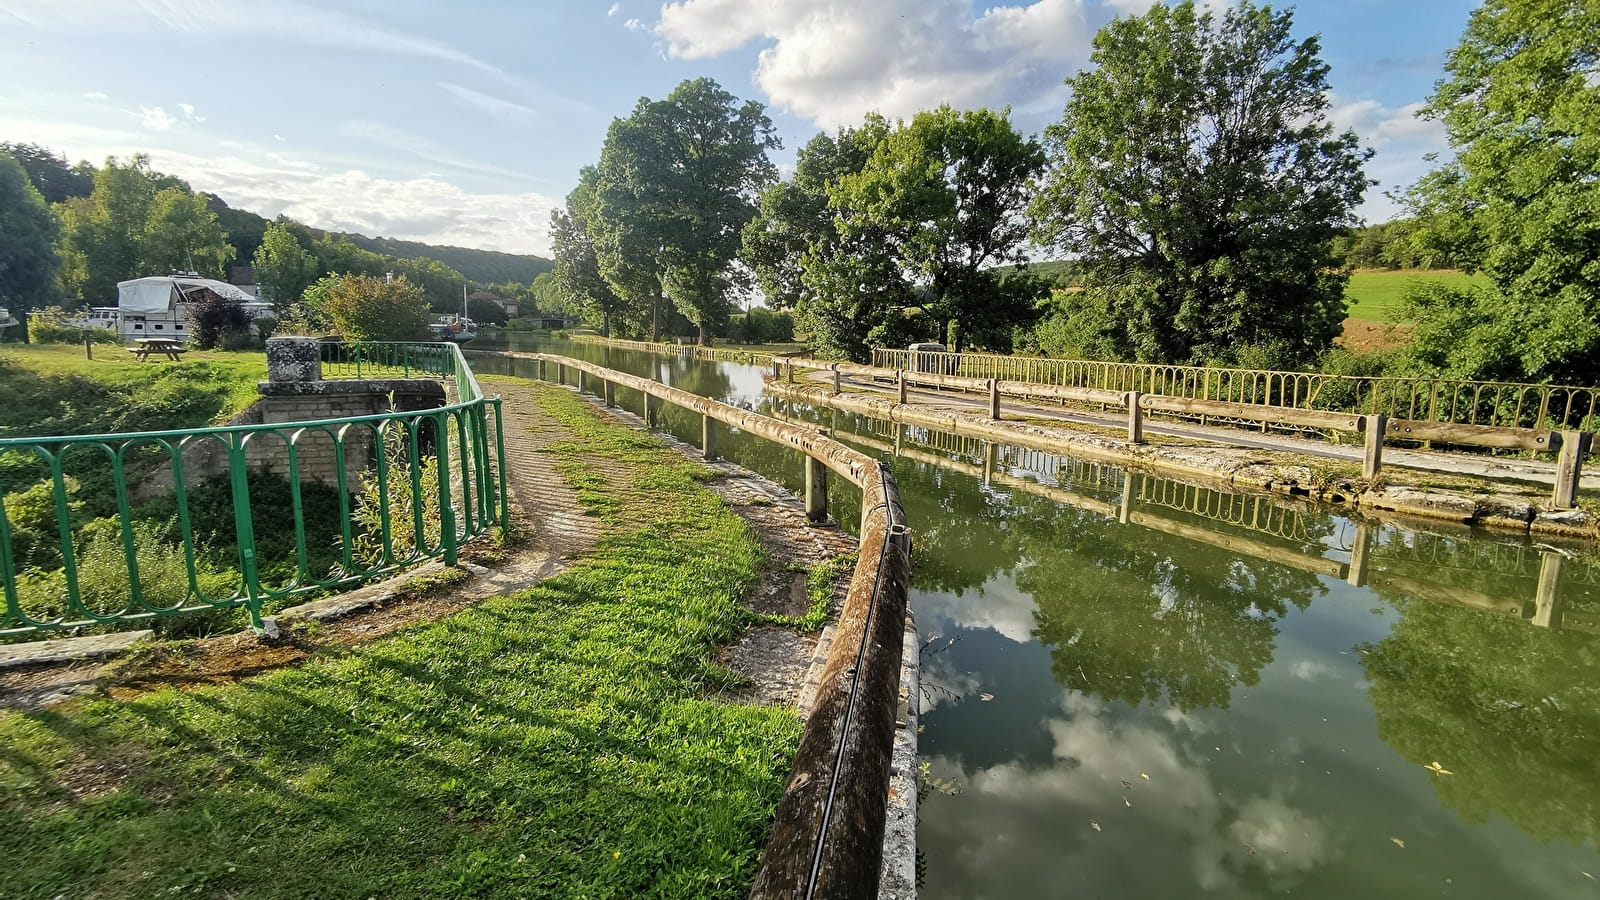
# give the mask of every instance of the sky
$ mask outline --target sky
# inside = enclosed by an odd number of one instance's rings
[[[1060,118],[1067,95],[1062,80],[1087,66],[1093,33],[1115,16],[1147,10],[1150,0],[1046,0],[991,6],[966,0],[682,0],[678,2],[533,0],[0,0],[0,140],[42,143],[76,160],[149,153],[154,167],[265,216],[287,215],[315,227],[511,252],[549,254],[548,216],[576,183],[579,168],[597,160],[607,127],[643,97],[660,98],[685,79],[709,75],[737,96],[765,103],[785,146],[773,156],[783,172],[816,132],[855,123],[873,109],[897,119],[937,105],[1011,107],[1014,125],[1032,135]],[[1429,170],[1424,154],[1449,152],[1439,123],[1416,118],[1475,4],[1463,0],[1310,0],[1294,8],[1295,36],[1319,35],[1330,70],[1331,117],[1377,152],[1367,171],[1378,182],[1359,211],[1371,223],[1393,218],[1399,206],[1385,196]]]

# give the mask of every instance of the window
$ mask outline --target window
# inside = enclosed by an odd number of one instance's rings
[[[136,323],[133,327],[137,330],[144,330],[144,323]]]
[[[153,326],[155,330],[164,330],[164,326],[160,324],[157,324]]]

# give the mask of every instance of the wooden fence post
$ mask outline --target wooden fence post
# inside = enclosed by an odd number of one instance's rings
[[[1142,394],[1138,391],[1130,391],[1125,394],[1125,401],[1128,413],[1127,421],[1128,439],[1131,443],[1139,444],[1144,442],[1143,433],[1142,411],[1140,401]]]
[[[841,375],[837,363],[832,365],[833,373],[833,395],[838,397],[842,392],[842,386]]]
[[[1347,570],[1346,581],[1353,586],[1364,587],[1368,582],[1368,555],[1372,540],[1372,526],[1365,521],[1357,521],[1355,525],[1355,534],[1351,552],[1351,559]]]
[[[903,404],[907,403],[907,382],[905,370],[902,369],[897,371],[898,381],[898,403]]]
[[[1532,623],[1537,626],[1549,628],[1559,628],[1561,620],[1561,611],[1559,601],[1559,590],[1564,557],[1560,552],[1546,551],[1541,554],[1541,565],[1536,589],[1535,606]]]
[[[1362,477],[1370,481],[1377,476],[1382,466],[1382,456],[1388,421],[1388,415],[1381,413],[1362,416],[1364,435],[1364,450],[1362,472]]]
[[[93,357],[91,335],[89,328],[83,329],[83,342],[86,358],[92,361]]]
[[[715,420],[709,415],[702,415],[702,444],[703,458],[707,461],[718,459],[716,424]]]
[[[1560,444],[1552,505],[1560,509],[1569,509],[1575,506],[1581,479],[1582,460],[1589,450],[1594,435],[1577,431],[1562,431],[1560,435]]]
[[[808,519],[813,523],[818,524],[828,521],[828,469],[822,461],[808,455],[805,458],[805,506]]]
[[[609,408],[615,406],[615,384],[609,380],[604,381],[603,391],[605,406]]]
[[[989,403],[990,418],[998,421],[1001,417],[999,383],[998,378],[991,378],[988,385],[990,394]]]
[[[644,418],[647,429],[651,429],[655,427],[659,409],[659,401],[652,394],[644,393]]]

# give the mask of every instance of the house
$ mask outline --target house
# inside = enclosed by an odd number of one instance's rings
[[[491,292],[480,290],[467,295],[465,299],[469,302],[479,300],[484,300],[495,303],[510,317],[517,317],[519,308],[519,301],[513,298],[502,297]]]

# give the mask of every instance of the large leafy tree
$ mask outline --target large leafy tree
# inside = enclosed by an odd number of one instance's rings
[[[153,197],[141,242],[140,260],[141,274],[160,274],[172,271],[192,271],[207,277],[224,277],[226,268],[235,256],[234,248],[227,243],[226,233],[204,197],[183,187],[166,187]]]
[[[1286,366],[1310,362],[1330,345],[1342,326],[1346,273],[1331,251],[1332,240],[1355,222],[1354,211],[1368,185],[1362,165],[1369,156],[1352,132],[1337,133],[1328,119],[1328,66],[1320,60],[1318,38],[1293,39],[1291,15],[1244,2],[1215,16],[1186,2],[1114,21],[1094,38],[1093,69],[1067,79],[1072,95],[1061,122],[1046,131],[1053,164],[1034,206],[1039,240],[1083,257],[1084,292],[1066,295],[1076,351],[1138,360],[1182,363],[1241,362]]]
[[[19,162],[5,152],[0,152],[0,307],[18,312],[45,305],[54,297],[56,275],[60,260],[54,247],[59,223]]]
[[[857,222],[848,235],[842,233],[829,197],[843,178],[861,172],[891,130],[888,121],[873,113],[858,127],[843,127],[834,134],[819,134],[798,152],[794,175],[787,181],[770,186],[760,197],[759,214],[744,228],[744,261],[754,272],[769,306],[794,308],[797,335],[824,356],[866,360],[875,341],[891,340],[888,334],[914,299],[913,289],[889,249],[888,236]]]
[[[1420,180],[1408,197],[1421,222],[1414,240],[1488,274],[1493,288],[1462,292],[1440,288],[1417,295],[1418,321],[1411,352],[1420,365],[1463,377],[1556,380],[1588,384],[1600,381],[1600,178],[1600,5],[1564,0],[1490,0],[1475,11],[1424,114],[1443,119],[1456,159]]]
[[[256,278],[265,299],[276,304],[288,304],[298,301],[306,289],[317,278],[317,259],[304,249],[295,234],[282,222],[275,222],[267,226],[252,262]]]
[[[906,280],[926,288],[928,309],[938,321],[955,323],[964,339],[983,347],[1010,352],[1013,326],[1030,322],[1035,316],[1035,302],[1044,291],[1042,284],[1025,278],[1000,279],[992,266],[1025,263],[1023,250],[1028,228],[1023,215],[1035,178],[1045,164],[1040,144],[1017,133],[1004,113],[985,109],[958,111],[946,106],[919,114],[880,141],[860,171],[840,178],[829,190],[829,202],[843,238],[882,241]]]
[[[611,336],[615,320],[626,315],[630,308],[626,299],[615,290],[602,274],[595,245],[591,236],[599,176],[595,167],[583,167],[577,187],[567,196],[565,207],[552,213],[552,238],[555,256],[555,268],[549,275],[549,288],[563,299],[565,308],[577,311],[585,320],[599,327],[603,336]],[[547,276],[542,275],[533,282],[536,290],[541,288],[540,280]]]
[[[607,136],[600,161],[593,236],[602,272],[618,294],[635,302],[649,297],[652,285],[697,327],[702,344],[726,320],[742,282],[737,260],[741,230],[756,213],[755,197],[777,177],[766,151],[780,146],[772,125],[758,101],[742,102],[709,78],[681,82],[665,100],[641,99],[628,119],[615,120]],[[659,330],[660,314],[652,315],[654,337]]]

